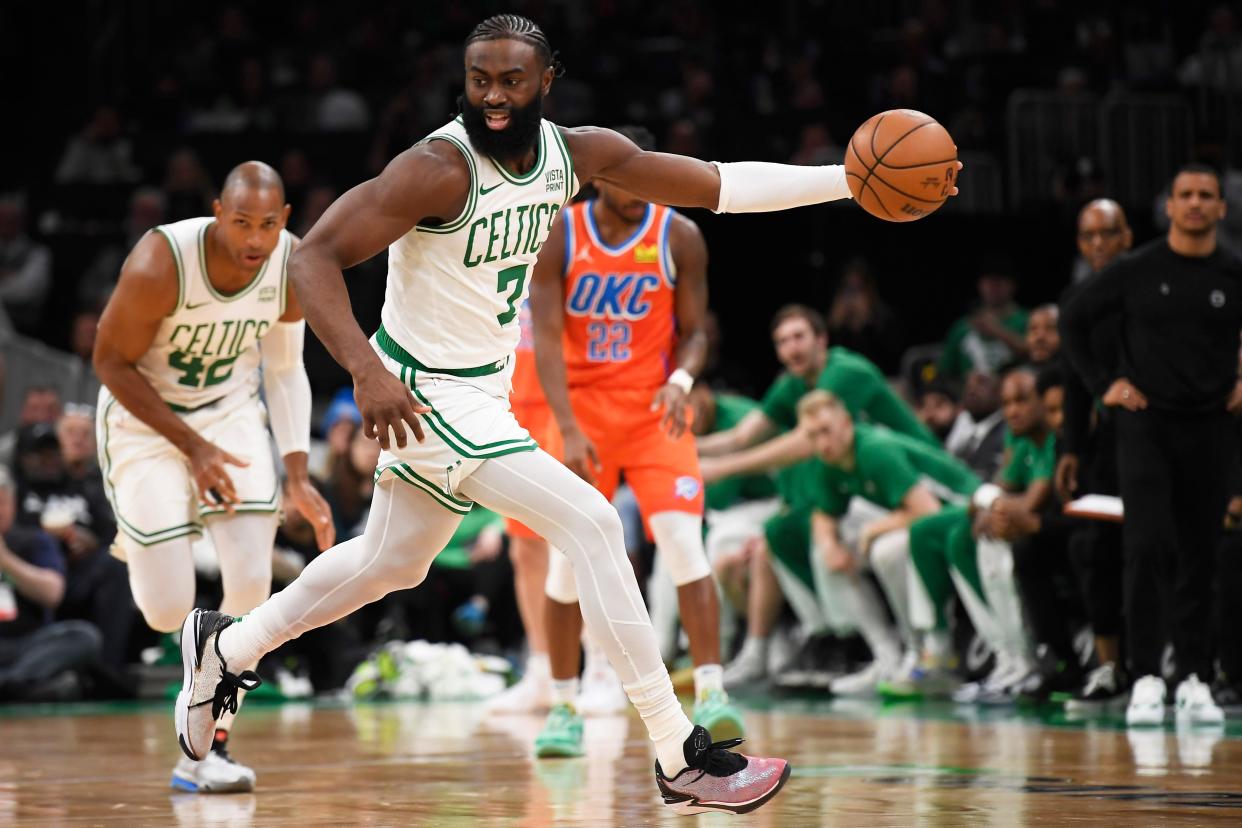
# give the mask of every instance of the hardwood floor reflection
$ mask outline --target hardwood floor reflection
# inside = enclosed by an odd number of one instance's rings
[[[258,770],[259,790],[250,796],[174,794],[166,785],[177,754],[170,715],[164,707],[114,708],[71,715],[0,715],[0,825],[43,826],[475,826],[618,826],[657,825],[852,826],[1199,825],[1214,821],[1237,824],[1242,814],[1242,738],[1233,724],[1228,730],[1126,732],[1108,722],[1082,726],[949,709],[786,703],[748,712],[749,749],[788,756],[795,774],[778,799],[743,820],[716,814],[690,821],[665,813],[652,782],[652,753],[636,716],[587,720],[585,758],[534,761],[529,748],[543,721],[533,717],[484,718],[478,705],[395,704],[338,708],[303,705],[247,706],[234,732],[233,753]]]

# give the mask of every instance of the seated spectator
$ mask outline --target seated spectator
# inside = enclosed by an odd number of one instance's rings
[[[1026,350],[1030,363],[1037,368],[1047,365],[1058,356],[1060,349],[1060,338],[1058,329],[1059,307],[1055,304],[1045,304],[1034,309],[1028,317],[1025,335]]]
[[[52,285],[52,256],[47,246],[33,241],[27,233],[24,207],[17,198],[0,199],[0,302],[12,323],[19,332],[33,334],[38,332],[42,321],[44,305]]]
[[[65,586],[57,617],[86,619],[102,633],[102,662],[114,684],[122,681],[126,653],[135,616],[125,565],[107,553],[116,532],[115,520],[103,488],[102,478],[94,462],[93,420],[76,407],[54,426],[42,423],[24,427],[19,433],[17,459],[18,524],[45,530],[59,543],[64,566]],[[63,452],[57,433],[67,434],[69,444],[67,457]],[[79,476],[75,477],[69,472],[71,458]]]
[[[1026,355],[1025,333],[1028,313],[1014,302],[1016,284],[1006,265],[999,263],[989,263],[983,268],[977,283],[980,305],[974,312],[960,319],[949,329],[939,364],[939,373],[952,378],[960,378],[973,370],[995,375],[1002,366]]]
[[[58,183],[112,184],[133,181],[139,177],[140,171],[132,159],[132,144],[124,135],[120,113],[113,106],[101,105],[95,109],[90,120],[80,133],[71,138],[59,163],[55,176]]]
[[[893,311],[879,297],[875,282],[864,259],[856,258],[848,263],[839,282],[828,314],[829,338],[833,343],[858,353],[872,361],[885,375],[892,376],[898,372],[902,348],[901,327]]]
[[[53,613],[60,604],[65,591],[64,561],[53,539],[40,530],[16,525],[16,494],[13,481],[6,470],[0,467],[0,701],[56,699],[77,697],[81,672],[95,664],[100,648],[100,634],[92,625],[79,621],[53,622]]]
[[[951,454],[964,462],[983,480],[991,480],[1000,468],[1005,444],[1005,424],[1000,405],[1000,381],[997,376],[975,371],[967,375],[962,396],[962,408],[945,441],[945,447]]]
[[[1082,608],[1101,597],[1082,590],[1081,600],[1065,608],[1057,589],[1058,578],[1077,584],[1069,556],[1074,534],[1086,528],[1082,521],[1066,517],[1063,510],[1064,504],[1053,490],[1041,508],[998,513],[993,523],[999,537],[1011,543],[1013,548],[1014,566],[1035,641],[1049,648],[1050,658],[1040,665],[1036,680],[1025,687],[1027,693],[1042,696],[1053,691],[1077,690],[1084,677],[1073,644],[1074,630],[1069,621],[1083,618]],[[1047,428],[1059,439],[1063,422],[1064,378],[1056,364],[1044,368],[1038,375],[1037,388],[1042,400]],[[1120,598],[1120,580],[1118,576],[1115,585],[1117,604]],[[1120,686],[1113,686],[1114,696],[1121,692]]]
[[[1034,373],[1026,366],[1008,372],[1002,384],[1003,409],[1007,428],[1006,462],[995,483],[983,485],[972,494],[969,506],[945,508],[910,525],[910,554],[919,580],[928,598],[931,617],[912,608],[911,621],[925,642],[922,664],[885,688],[895,696],[951,693],[961,702],[1011,703],[1029,680],[1032,670],[1032,656],[1013,573],[1013,551],[1003,536],[1008,517],[1042,508],[1050,493],[1056,439],[1046,424]],[[955,589],[977,632],[996,655],[994,668],[984,681],[957,687],[947,646],[947,601]]]
[[[95,434],[94,408],[80,403],[71,403],[65,406],[64,412],[56,423],[56,435],[59,442],[65,473],[70,480],[102,489],[102,474],[99,467]]]
[[[55,388],[43,385],[30,385],[25,389],[18,416],[18,428],[40,423],[47,424],[55,423],[61,415],[62,409],[61,397]],[[0,465],[10,466],[13,462],[19,432],[15,430],[0,436]]]
[[[980,480],[943,450],[881,428],[854,421],[842,403],[826,391],[815,391],[803,397],[798,406],[800,428],[814,444],[816,481],[809,542],[803,554],[810,556],[817,595],[826,617],[847,614],[857,626],[872,653],[873,663],[856,674],[835,679],[829,687],[835,696],[874,695],[879,683],[896,679],[915,668],[922,642],[916,639],[911,618],[909,532],[912,523],[939,512],[944,502],[962,502],[980,487]],[[900,639],[889,626],[880,598],[859,574],[867,568],[875,572],[898,624]],[[788,562],[792,569],[801,562]]]
[[[916,397],[915,411],[919,418],[940,441],[945,441],[962,411],[959,399],[960,395],[953,382],[944,378],[938,377],[923,385]]]

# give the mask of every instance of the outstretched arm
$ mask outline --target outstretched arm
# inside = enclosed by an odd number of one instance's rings
[[[415,402],[412,393],[385,369],[354,317],[341,271],[372,257],[426,219],[452,220],[463,209],[471,182],[465,160],[456,149],[442,141],[433,141],[411,148],[395,158],[380,175],[351,189],[334,202],[309,232],[289,261],[289,276],[309,325],[332,355],[354,377],[355,398],[363,417],[364,433],[389,448],[389,427],[395,432],[397,447],[406,446],[405,422],[420,441],[423,433],[416,413],[427,410]]]
[[[627,138],[611,130],[595,127],[582,127],[563,131],[580,182],[596,179],[613,184],[645,200],[674,206],[707,208],[717,212],[769,212],[852,197],[842,165],[803,166],[757,162],[711,163],[684,156],[641,150]]]

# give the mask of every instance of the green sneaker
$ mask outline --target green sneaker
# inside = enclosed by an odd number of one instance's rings
[[[583,718],[570,704],[562,703],[552,707],[544,727],[535,740],[535,753],[538,758],[568,757],[583,756]]]
[[[742,737],[744,733],[744,725],[742,716],[739,710],[730,704],[728,694],[722,689],[707,690],[697,699],[693,709],[692,720],[695,725],[700,725],[709,731],[713,740],[718,741]]]

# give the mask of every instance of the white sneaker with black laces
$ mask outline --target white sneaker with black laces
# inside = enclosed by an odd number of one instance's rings
[[[1198,679],[1197,675],[1192,674],[1178,685],[1175,696],[1176,718],[1178,724],[1213,726],[1223,724],[1225,716],[1222,708],[1218,706],[1213,698],[1209,687]]]
[[[219,633],[233,623],[233,618],[216,611],[195,609],[187,616],[182,628],[180,641],[183,664],[183,685],[175,703],[174,716],[179,745],[189,759],[198,761],[206,758],[213,743],[216,723],[224,711],[237,712],[239,690],[253,690],[262,683],[258,675],[249,670],[236,674],[229,672],[218,646]]]
[[[1134,685],[1126,712],[1126,724],[1131,727],[1158,726],[1163,725],[1165,714],[1165,701],[1167,690],[1163,679],[1152,674],[1140,678]]]

